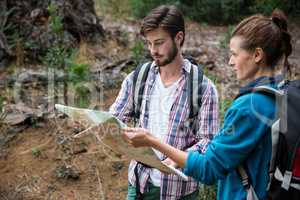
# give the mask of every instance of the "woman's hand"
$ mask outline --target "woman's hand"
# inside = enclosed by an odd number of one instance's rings
[[[123,137],[127,142],[135,147],[147,146],[151,146],[151,140],[154,139],[154,138],[148,130],[141,128],[123,128],[121,132],[123,136]]]

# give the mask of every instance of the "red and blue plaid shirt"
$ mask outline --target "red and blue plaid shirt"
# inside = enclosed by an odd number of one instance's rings
[[[195,125],[191,126],[187,123],[189,112],[189,102],[187,98],[189,94],[187,81],[192,65],[189,61],[185,59],[182,69],[182,75],[179,81],[178,87],[175,94],[175,100],[169,114],[169,123],[167,136],[164,142],[169,144],[181,150],[188,151],[195,151],[204,152],[209,142],[217,132],[219,123],[218,118],[218,97],[216,89],[213,83],[205,76],[203,76],[202,88],[202,104],[197,117],[194,121]],[[198,189],[199,183],[190,177],[188,181],[186,181],[174,174],[167,175],[162,173],[161,180],[161,199],[169,200],[178,199],[193,192]],[[110,108],[110,112],[121,120],[126,123],[132,120],[133,98],[133,72],[126,77],[127,78],[123,81],[121,89],[114,103]],[[148,76],[145,85],[144,93],[141,106],[141,112],[139,120],[139,126],[147,129],[148,125],[149,113],[150,97],[153,91],[156,76],[160,69],[153,62],[150,68]],[[138,175],[140,186],[140,191],[143,193],[149,177],[151,169],[138,165]],[[128,177],[130,184],[135,185],[135,178],[134,169],[136,166],[137,162],[132,160],[129,166]],[[193,126],[193,130],[189,128]]]

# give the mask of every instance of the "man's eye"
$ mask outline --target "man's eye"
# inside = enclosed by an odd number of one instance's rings
[[[165,42],[161,41],[160,42],[156,42],[155,45],[161,45]]]

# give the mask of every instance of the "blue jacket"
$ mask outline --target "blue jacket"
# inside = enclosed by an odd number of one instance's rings
[[[185,164],[184,172],[188,175],[206,184],[212,184],[218,180],[218,190],[217,199],[232,200],[237,200],[246,199],[246,192],[242,185],[241,181],[236,172],[236,168],[245,163],[249,171],[250,178],[252,179],[252,185],[258,197],[262,198],[266,196],[266,190],[269,179],[268,171],[269,167],[269,163],[271,156],[271,130],[270,125],[275,121],[275,102],[272,97],[258,93],[248,93],[236,99],[226,113],[223,127],[209,145],[205,154],[201,154],[197,152],[189,152],[187,160]],[[246,89],[262,84],[266,80],[270,78],[262,77],[241,89],[241,92]]]

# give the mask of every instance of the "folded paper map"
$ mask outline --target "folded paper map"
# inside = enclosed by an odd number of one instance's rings
[[[94,134],[99,141],[107,147],[108,147],[113,151],[120,154],[125,155],[129,158],[140,162],[157,169],[164,173],[175,173],[187,181],[187,176],[185,175],[179,170],[162,162],[158,159],[151,147],[142,147],[136,148],[127,143],[122,137],[119,131],[127,125],[112,115],[108,112],[77,108],[63,105],[59,104],[55,104],[55,108],[59,111],[64,113],[74,120],[88,127],[87,129],[74,136],[74,137],[79,138],[90,134]]]

